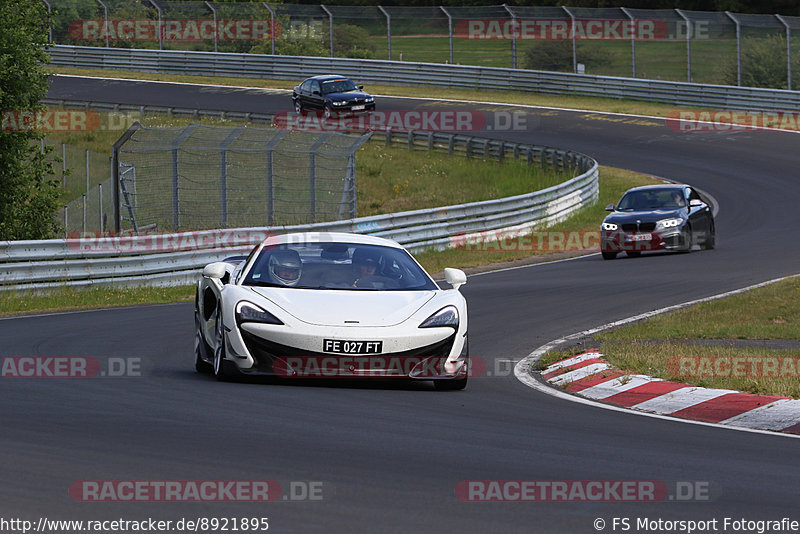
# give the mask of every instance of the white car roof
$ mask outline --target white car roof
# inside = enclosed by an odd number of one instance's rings
[[[338,242],[343,242],[357,244],[377,245],[403,249],[403,247],[395,241],[375,236],[351,233],[339,232],[305,232],[303,233],[293,233],[270,236],[261,244],[265,246],[306,242],[315,243]]]

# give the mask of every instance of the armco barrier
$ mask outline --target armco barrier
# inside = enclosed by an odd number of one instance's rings
[[[360,83],[372,83],[392,85],[431,86],[477,90],[493,89],[543,93],[629,99],[665,103],[677,106],[708,106],[718,108],[744,110],[794,110],[800,108],[800,91],[699,84],[680,82],[535,71],[516,69],[378,60],[285,56],[164,50],[100,48],[58,45],[50,49],[52,63],[57,66],[93,69],[115,69],[178,74],[299,80],[308,76],[333,72],[355,78]]]
[[[490,139],[439,133],[390,132],[372,136],[389,136],[388,142],[398,141],[421,150],[433,148],[471,156],[499,158],[522,158],[533,164],[572,170],[579,174],[566,182],[540,191],[501,199],[307,225],[266,228],[227,229],[152,236],[126,236],[86,239],[0,242],[0,290],[19,289],[35,289],[65,285],[75,286],[102,285],[174,285],[190,283],[203,265],[227,256],[245,253],[269,234],[299,231],[332,232],[336,231],[370,234],[394,239],[414,252],[429,248],[445,249],[464,234],[501,229],[515,230],[542,226],[562,220],[578,209],[596,201],[598,194],[598,163],[591,158],[575,152],[546,147],[519,144]]]

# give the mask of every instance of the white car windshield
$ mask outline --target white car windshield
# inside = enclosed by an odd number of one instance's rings
[[[247,273],[242,285],[280,287],[301,289],[374,290],[435,290],[439,288],[405,250],[393,247],[339,242],[295,243],[263,248],[245,269]]]

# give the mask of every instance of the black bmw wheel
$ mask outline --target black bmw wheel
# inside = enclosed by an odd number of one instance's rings
[[[611,260],[616,258],[617,254],[616,252],[602,251],[602,256],[604,260]]]

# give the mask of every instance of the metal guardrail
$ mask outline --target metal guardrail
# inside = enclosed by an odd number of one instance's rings
[[[548,147],[519,144],[484,138],[438,133],[390,132],[373,135],[390,143],[399,141],[414,149],[446,151],[471,157],[504,158],[522,158],[531,163],[580,173],[566,182],[540,191],[501,199],[314,224],[265,228],[226,229],[170,234],[28,241],[0,242],[0,290],[19,289],[36,289],[66,285],[74,286],[105,285],[175,285],[191,283],[202,266],[230,255],[245,253],[270,234],[300,231],[365,233],[394,239],[414,252],[429,248],[443,249],[462,241],[467,234],[501,229],[512,230],[537,227],[562,220],[578,209],[596,201],[598,194],[598,163],[591,158],[580,153]]]
[[[458,88],[474,90],[502,90],[627,99],[665,103],[678,106],[707,106],[746,110],[792,110],[800,107],[800,91],[699,84],[681,82],[523,70],[517,69],[392,61],[353,59],[160,50],[100,48],[58,45],[50,49],[52,63],[56,66],[95,69],[116,69],[178,74],[299,80],[308,76],[333,72],[355,78],[361,83]]]

